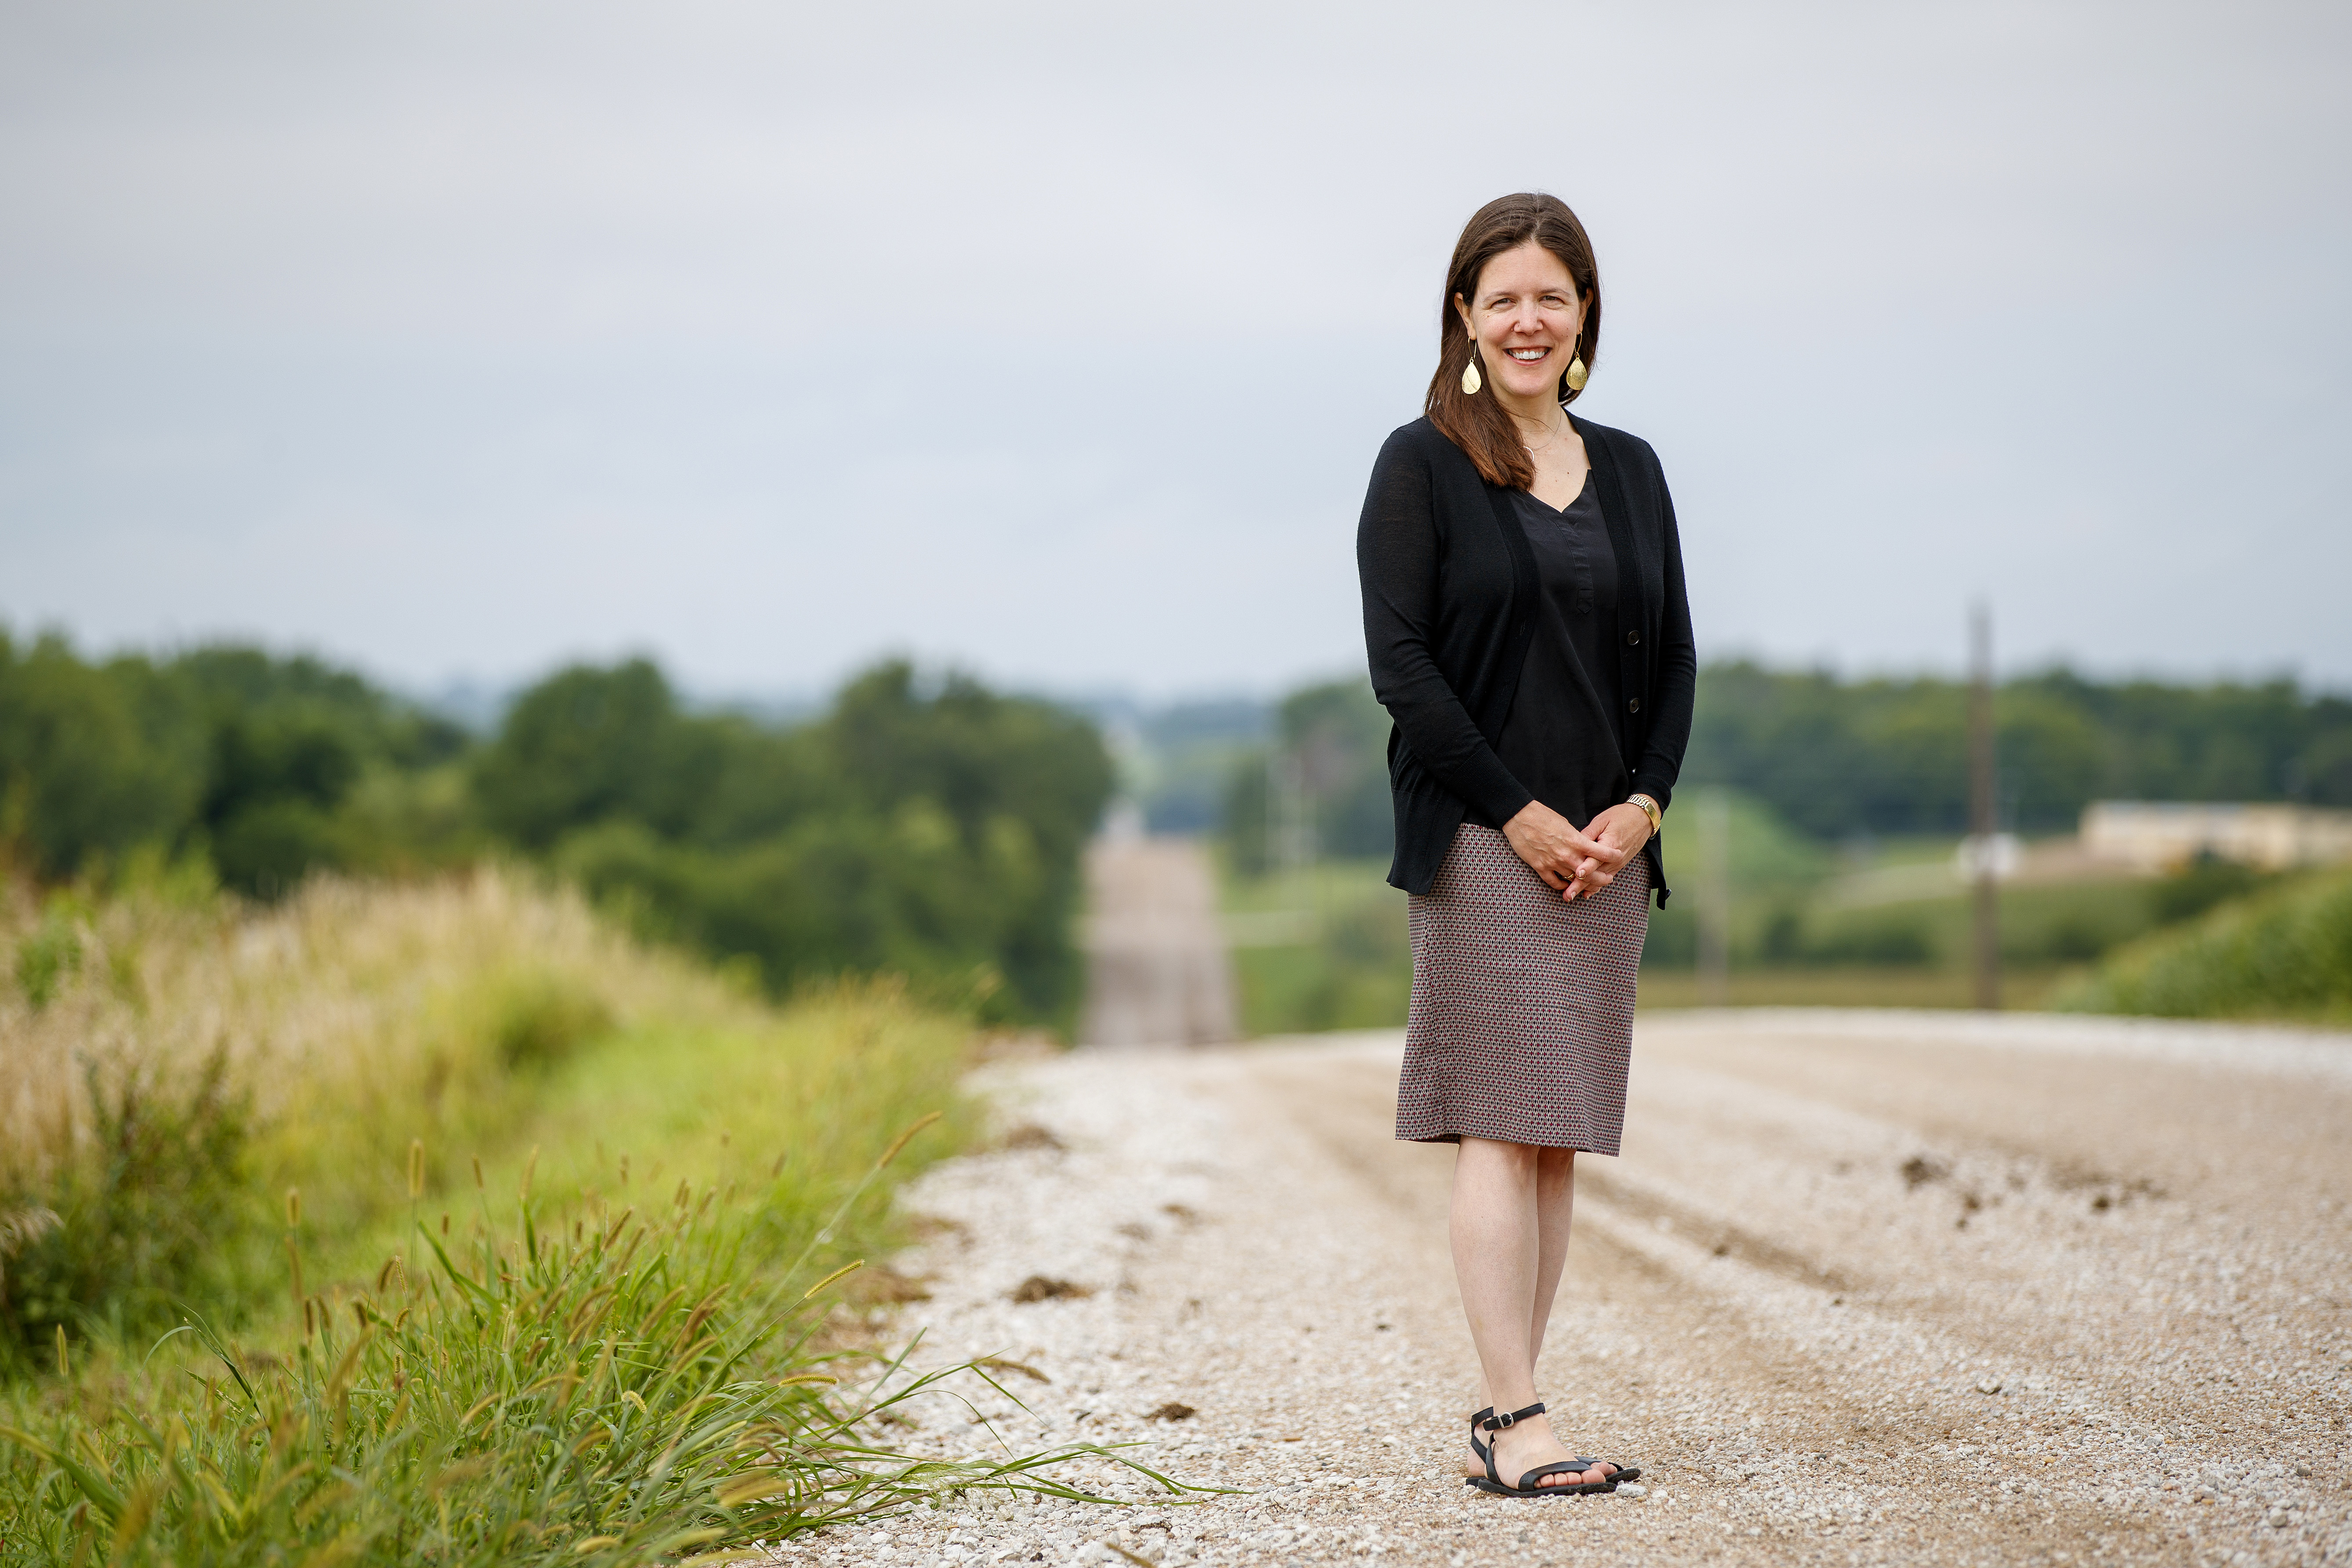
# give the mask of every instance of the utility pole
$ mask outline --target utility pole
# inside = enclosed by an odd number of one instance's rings
[[[1318,923],[1315,863],[1318,847],[1304,747],[1278,744],[1267,753],[1267,802],[1269,861],[1290,904],[1289,918],[1304,929],[1312,929]]]
[[[1995,839],[1997,832],[1995,736],[1993,716],[1991,634],[1990,607],[1981,600],[1972,607],[1970,618],[1971,671],[1969,697],[1969,728],[1970,833],[1972,840],[1974,1001],[1979,1010],[1998,1010],[2000,1006]]]
[[[1728,953],[1730,914],[1729,798],[1726,790],[1713,789],[1702,793],[1696,803],[1701,875],[1697,959],[1700,1004],[1705,1006],[1723,1006],[1728,1002]]]

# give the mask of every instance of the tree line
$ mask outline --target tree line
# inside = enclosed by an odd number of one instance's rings
[[[1110,760],[1091,722],[1050,702],[999,693],[961,675],[932,680],[895,660],[850,679],[818,719],[791,727],[688,708],[657,666],[645,659],[566,668],[523,692],[487,738],[319,660],[234,646],[91,661],[55,636],[25,644],[0,630],[0,859],[47,882],[121,875],[143,861],[200,865],[238,894],[274,899],[315,869],[400,875],[514,853],[562,871],[645,930],[744,967],[773,992],[829,974],[888,971],[994,1018],[1056,1021],[1074,1008],[1083,977],[1071,938],[1082,848],[1114,786]]]
[[[2145,680],[2097,681],[2062,668],[2009,679],[1994,694],[2001,825],[2025,834],[2072,829],[2086,804],[2096,799],[2285,801],[2352,808],[2352,698],[2304,691],[2293,681],[2189,685]],[[1693,730],[1679,787],[1727,786],[1759,800],[1800,831],[1824,840],[1858,835],[1958,834],[1967,828],[1967,686],[1935,677],[1847,679],[1737,660],[1710,663],[1700,673]],[[1305,816],[1320,855],[1380,856],[1389,853],[1391,831],[1385,756],[1389,722],[1364,679],[1305,687],[1277,704],[1273,742],[1235,766],[1225,793],[1223,828],[1242,869],[1261,869],[1278,857],[1281,825]]]
[[[2010,679],[1996,689],[1994,706],[2000,815],[2003,827],[2030,834],[2070,830],[2094,799],[2290,801],[2352,807],[2352,699],[2304,691],[2292,680],[2192,686],[2142,679],[2100,682],[2062,668]],[[1684,784],[1730,786],[1761,798],[1794,826],[1822,838],[1853,834],[1946,834],[1964,832],[1968,815],[1966,684],[1935,678],[1844,679],[1824,673],[1778,671],[1738,660],[1703,670]]]

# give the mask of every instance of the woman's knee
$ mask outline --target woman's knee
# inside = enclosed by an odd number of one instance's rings
[[[1464,1137],[1459,1146],[1457,1160],[1470,1163],[1485,1169],[1526,1179],[1534,1179],[1543,1168],[1543,1156],[1555,1152],[1535,1145],[1485,1139]]]

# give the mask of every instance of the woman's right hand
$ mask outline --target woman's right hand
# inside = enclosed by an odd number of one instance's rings
[[[1569,820],[1538,801],[1531,801],[1502,827],[1512,848],[1550,888],[1573,899],[1573,885],[1580,868],[1597,861],[1601,868],[1612,872],[1627,858],[1622,852],[1578,832]]]

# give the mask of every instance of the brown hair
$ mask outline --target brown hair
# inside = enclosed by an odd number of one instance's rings
[[[1477,281],[1489,261],[1532,240],[1559,258],[1586,305],[1576,351],[1589,368],[1594,363],[1601,316],[1597,267],[1589,237],[1572,210],[1558,198],[1542,193],[1517,193],[1490,201],[1471,216],[1454,247],[1441,303],[1441,357],[1426,397],[1425,412],[1433,426],[1465,452],[1488,483],[1522,489],[1534,481],[1534,466],[1509,416],[1491,394],[1464,394],[1459,384],[1475,348],[1454,303],[1456,297],[1474,300]],[[1558,390],[1564,404],[1579,395],[1563,380]]]

